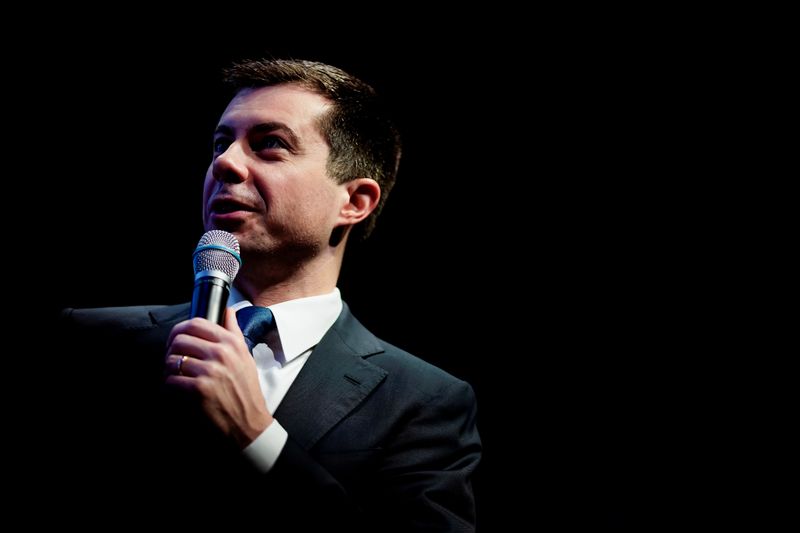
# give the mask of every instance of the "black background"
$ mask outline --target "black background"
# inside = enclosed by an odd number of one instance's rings
[[[668,242],[657,216],[666,206],[665,162],[650,161],[644,123],[665,111],[648,100],[649,74],[640,68],[643,55],[612,35],[530,37],[518,27],[501,41],[488,41],[479,28],[462,28],[454,36],[408,26],[400,40],[379,34],[322,32],[312,41],[300,33],[280,36],[267,30],[240,35],[233,29],[179,38],[166,31],[147,36],[98,31],[89,38],[65,41],[20,80],[23,151],[12,197],[26,207],[10,224],[25,229],[31,258],[25,295],[45,304],[52,315],[64,307],[179,303],[189,298],[192,284],[190,257],[201,233],[201,185],[211,152],[211,133],[226,102],[218,90],[219,69],[235,58],[268,56],[306,58],[333,63],[371,83],[393,107],[405,142],[399,178],[371,240],[350,248],[340,282],[343,296],[361,321],[376,334],[470,382],[476,390],[485,457],[474,479],[481,531],[513,531],[518,525],[617,528],[659,524],[684,503],[664,504],[665,486],[683,443],[666,429],[672,425],[659,393],[671,368],[664,357],[673,345],[663,324],[665,309],[659,303],[670,290]]]

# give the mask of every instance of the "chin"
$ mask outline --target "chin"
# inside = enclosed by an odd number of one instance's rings
[[[239,238],[243,225],[241,221],[235,220],[216,220],[210,222],[206,224],[207,231],[211,229],[221,230],[229,232],[235,234]]]

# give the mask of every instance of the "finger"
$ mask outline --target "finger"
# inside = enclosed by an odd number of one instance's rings
[[[205,362],[195,358],[184,355],[177,355],[173,354],[168,357],[165,365],[168,376],[176,376],[192,378],[204,375],[208,375],[208,368]]]
[[[224,321],[224,325],[225,329],[235,334],[239,337],[243,336],[242,332],[239,326],[238,321],[236,317],[236,312],[230,308],[226,308]]]
[[[182,372],[182,368],[184,361],[184,355],[171,354],[166,357],[165,362],[165,373],[168,375],[180,375]]]
[[[205,339],[214,342],[218,341],[220,336],[220,331],[218,325],[204,318],[196,317],[177,324],[173,327],[167,341],[167,346],[171,345],[176,336],[183,333],[191,336]]]
[[[190,377],[196,377],[198,374],[196,370],[197,366],[201,363],[198,359],[183,355],[179,357],[179,362],[177,363],[178,369],[177,373],[179,376]]]
[[[190,391],[197,391],[197,380],[186,376],[171,375],[166,378],[165,382],[168,386],[183,390]]]
[[[226,311],[224,319],[224,326],[227,331],[231,333],[236,340],[235,342],[239,345],[239,349],[244,349],[249,357],[250,354],[245,343],[243,334],[238,322],[236,312],[230,308],[226,308]]]
[[[219,342],[210,341],[182,333],[174,337],[173,341],[168,347],[167,352],[168,356],[173,354],[178,355],[187,355],[198,359],[205,360],[216,358],[215,354],[219,346]]]

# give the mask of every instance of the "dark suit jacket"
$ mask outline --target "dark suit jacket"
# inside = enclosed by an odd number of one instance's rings
[[[63,429],[79,444],[72,447],[76,473],[98,489],[86,498],[131,518],[144,516],[153,506],[173,518],[192,516],[201,524],[254,525],[273,531],[344,527],[349,531],[473,531],[475,518],[470,477],[479,460],[482,446],[475,426],[475,399],[470,385],[375,337],[355,319],[346,306],[314,351],[274,415],[289,433],[289,440],[272,471],[260,475],[202,416],[193,398],[163,387],[165,343],[172,326],[188,317],[189,304],[174,306],[66,310],[63,314],[63,338],[71,347],[69,352],[85,366],[64,405],[71,412]],[[140,487],[133,497],[117,498],[113,496],[131,486]]]

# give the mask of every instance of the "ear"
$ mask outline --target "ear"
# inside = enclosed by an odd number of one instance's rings
[[[337,222],[337,226],[352,226],[362,221],[376,208],[381,195],[381,190],[379,184],[374,180],[370,178],[358,178],[343,184],[343,192],[345,201],[339,213],[339,218]]]

